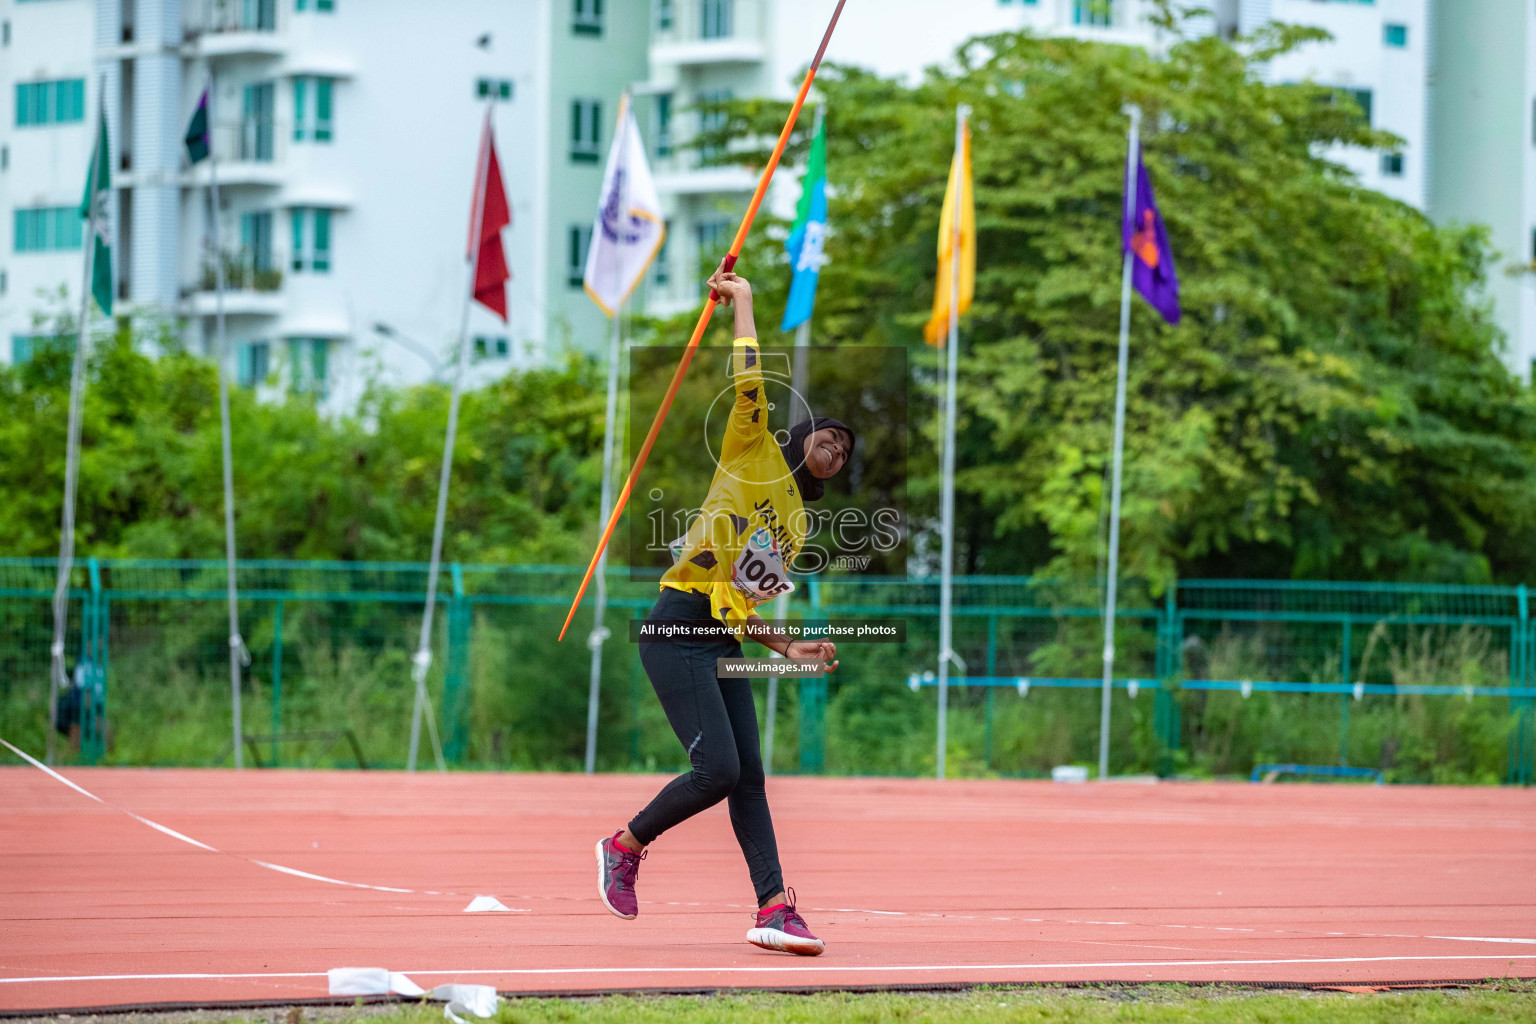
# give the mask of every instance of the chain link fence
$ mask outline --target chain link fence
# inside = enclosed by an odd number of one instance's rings
[[[1129,584],[1119,613],[1111,734],[1111,772],[1240,777],[1268,762],[1367,767],[1402,782],[1531,783],[1536,752],[1536,639],[1525,588],[1257,581],[1182,581],[1159,595]],[[410,665],[423,607],[425,564],[250,561],[239,566],[242,628],[251,657],[242,692],[246,761],[255,765],[399,767],[406,759],[412,696]],[[73,684],[60,699],[60,759],[89,764],[228,765],[233,749],[223,562],[86,559],[73,572],[68,646]],[[592,611],[584,607],[565,644],[553,643],[580,575],[575,567],[452,565],[441,578],[429,687],[449,763],[462,767],[579,770],[583,761]],[[967,576],[954,583],[954,648],[962,662],[948,692],[948,773],[1044,776],[1055,765],[1096,761],[1103,599],[1096,586],[1021,577]],[[839,670],[825,678],[783,678],[774,688],[772,765],[775,772],[927,775],[936,767],[938,580],[822,577],[802,580],[787,613],[790,621],[901,620],[901,641],[841,645]],[[656,583],[621,568],[610,571],[597,764],[601,770],[681,770],[686,760],[649,688],[628,626],[654,603]],[[46,738],[53,559],[0,559],[0,734],[26,749],[42,750]],[[769,684],[754,682],[767,733]]]

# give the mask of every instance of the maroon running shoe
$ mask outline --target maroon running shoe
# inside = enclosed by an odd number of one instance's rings
[[[616,841],[622,833],[621,829],[611,837],[601,840],[596,846],[596,856],[599,869],[599,892],[603,902],[610,912],[623,919],[634,919],[638,913],[638,904],[635,886],[640,862],[645,856],[644,852],[634,853]]]
[[[820,955],[824,950],[824,942],[810,932],[803,918],[796,911],[795,894],[792,888],[787,891],[789,902],[761,909],[757,912],[756,926],[749,930],[746,937],[749,942],[762,948],[807,956]]]

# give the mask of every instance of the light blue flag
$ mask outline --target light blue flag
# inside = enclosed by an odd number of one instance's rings
[[[824,249],[827,215],[825,155],[826,137],[824,120],[811,147],[795,224],[786,244],[793,276],[781,327],[782,331],[791,331],[812,317],[820,269],[825,263]]]

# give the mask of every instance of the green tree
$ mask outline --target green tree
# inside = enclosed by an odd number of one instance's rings
[[[425,560],[429,549],[448,399],[447,388],[436,385],[395,391],[372,387],[354,415],[327,417],[304,395],[267,403],[245,389],[232,393],[232,430],[239,556],[246,558]],[[173,335],[137,336],[124,325],[93,343],[85,394],[78,499],[77,551],[104,557],[222,557],[223,507],[216,371],[211,363],[180,350]],[[575,359],[563,365],[511,375],[466,397],[457,443],[445,557],[464,561],[565,562],[579,559],[597,507],[604,393],[597,366]],[[31,360],[0,372],[0,530],[6,555],[51,556],[57,554],[73,325],[61,321],[51,329],[62,341],[41,345]]]
[[[817,83],[827,103],[832,232],[817,305],[817,343],[909,345],[917,351],[937,268],[934,243],[958,102],[971,106],[979,253],[976,304],[963,323],[957,494],[960,566],[975,571],[1093,575],[1102,558],[1120,281],[1120,230],[1127,102],[1144,109],[1143,150],[1171,236],[1182,287],[1184,323],[1172,329],[1138,298],[1133,309],[1122,572],[1160,583],[1177,575],[1480,581],[1529,577],[1536,568],[1536,401],[1499,360],[1502,339],[1479,292],[1490,258],[1481,228],[1438,227],[1410,207],[1363,188],[1334,159],[1343,147],[1394,148],[1341,93],[1309,84],[1269,85],[1256,72],[1267,60],[1325,37],[1318,31],[1273,25],[1234,46],[1212,37],[1179,41],[1160,57],[1136,48],[1010,33],[972,40],[958,52],[954,72],[933,69],[915,86],[847,67],[825,67]],[[759,159],[787,110],[777,102],[730,103],[723,128],[700,142],[727,148],[729,160]],[[782,302],[787,281],[780,224],[756,235],[742,261],[769,309]],[[937,486],[932,430],[925,450],[913,450],[913,496],[932,502]],[[937,382],[933,355],[916,355],[918,387]],[[809,122],[791,139],[790,164],[808,144]]]

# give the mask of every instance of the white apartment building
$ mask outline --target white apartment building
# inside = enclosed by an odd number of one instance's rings
[[[1509,337],[1509,364],[1536,381],[1536,5],[1530,0],[1439,0],[1434,32],[1430,113],[1434,142],[1428,185],[1427,211],[1438,221],[1488,224],[1500,260],[1490,273],[1489,288],[1498,320]]]
[[[443,371],[462,317],[470,179],[481,121],[490,104],[514,221],[504,238],[512,271],[509,326],[477,307],[470,313],[478,379],[554,357],[568,346],[601,352],[607,323],[580,289],[581,268],[619,94],[631,86],[669,220],[668,244],[634,306],[658,315],[697,306],[700,253],[723,254],[756,177],[743,167],[701,167],[696,154],[679,146],[698,127],[694,104],[708,97],[791,96],[834,4],[827,0],[453,0],[426,8],[400,0],[0,0],[0,305],[0,358],[24,358],[34,343],[33,314],[79,298],[78,204],[102,82],[113,147],[120,310],[176,318],[193,346],[207,346],[213,331],[206,164],[189,171],[180,139],[205,80],[215,75],[214,136],[221,186],[220,235],[233,286],[225,300],[235,368],[244,383],[315,390],[332,407],[349,408],[372,375],[413,382]],[[1510,341],[1509,365],[1527,374],[1536,355],[1536,277],[1501,272],[1536,256],[1536,13],[1530,0],[1210,0],[1209,30],[1231,37],[1273,19],[1324,26],[1336,39],[1279,60],[1267,70],[1273,81],[1310,80],[1351,92],[1376,125],[1405,140],[1398,153],[1334,152],[1365,184],[1441,218],[1490,224],[1503,261],[1489,288]],[[1020,28],[1155,48],[1162,43],[1147,23],[1149,0],[849,0],[827,59],[913,77],[974,35]],[[785,213],[799,193],[793,168],[783,168],[771,202]]]
[[[309,390],[331,408],[351,408],[370,379],[422,380],[444,372],[456,341],[469,285],[465,251],[475,162],[482,122],[490,109],[514,224],[503,235],[511,268],[509,325],[477,306],[469,313],[479,377],[542,362],[568,344],[596,348],[605,341],[604,319],[569,282],[566,219],[592,216],[618,94],[644,73],[647,12],[642,5],[598,0],[456,0],[427,8],[400,0],[0,0],[0,200],[9,237],[0,249],[0,351],[23,359],[35,343],[34,313],[60,305],[38,296],[66,289],[73,310],[80,294],[78,206],[99,103],[104,101],[113,151],[118,312],[173,318],[192,345],[210,352],[214,333],[214,259],[222,258],[230,279],[224,302],[234,370],[244,384]],[[212,132],[220,195],[220,255],[209,244],[209,161],[190,169],[181,140],[209,75],[215,83]]]

